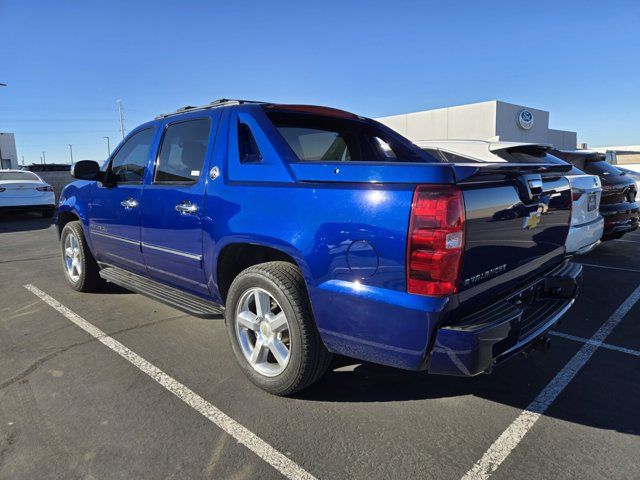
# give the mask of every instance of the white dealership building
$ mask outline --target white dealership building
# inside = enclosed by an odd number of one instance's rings
[[[575,149],[577,145],[577,132],[549,128],[549,111],[494,100],[485,102],[422,111],[377,118],[377,120],[395,130],[412,141],[452,139],[473,139],[526,142],[549,144],[561,149]]]
[[[18,161],[14,133],[4,133],[0,132],[0,169],[18,169]]]

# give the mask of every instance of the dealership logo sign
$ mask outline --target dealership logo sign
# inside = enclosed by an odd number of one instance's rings
[[[517,122],[519,126],[523,129],[527,130],[531,129],[534,123],[534,117],[531,111],[525,109],[520,111],[517,117]]]

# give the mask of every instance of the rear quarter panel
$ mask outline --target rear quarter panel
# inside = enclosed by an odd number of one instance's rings
[[[435,321],[427,313],[442,310],[446,300],[410,295],[405,292],[405,262],[408,220],[413,193],[413,186],[355,185],[253,185],[220,185],[207,196],[207,220],[204,225],[206,257],[216,258],[225,246],[235,243],[252,243],[273,247],[290,255],[300,267],[305,278],[317,326],[327,347],[332,351],[362,359],[414,369],[422,357]],[[214,269],[210,274],[212,290],[218,294]]]

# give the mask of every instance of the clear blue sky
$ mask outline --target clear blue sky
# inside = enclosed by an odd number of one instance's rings
[[[0,0],[0,82],[10,86],[0,89],[0,131],[16,132],[18,155],[28,163],[38,161],[43,149],[48,162],[69,160],[68,143],[74,144],[74,158],[103,159],[106,155],[106,135],[111,137],[112,149],[119,140],[116,100],[122,98],[128,130],[162,112],[223,97],[330,105],[372,117],[495,99],[549,110],[551,127],[578,131],[578,139],[594,146],[604,144],[640,144],[640,2],[509,1],[321,1],[317,2],[171,1]]]

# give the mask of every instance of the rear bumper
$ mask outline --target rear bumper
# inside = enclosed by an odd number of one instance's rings
[[[20,197],[14,197],[0,196],[0,209],[5,210],[32,209],[45,208],[55,208],[55,197],[54,192],[39,192],[33,195]]]
[[[554,326],[573,304],[582,275],[582,266],[574,263],[565,263],[505,299],[486,307],[437,330],[434,345],[427,364],[427,369],[430,373],[463,376],[470,376],[489,371],[496,365],[518,353],[531,347],[541,337]]]
[[[596,247],[602,236],[604,229],[604,218],[600,216],[595,220],[582,225],[571,226],[566,242],[566,252],[569,254],[579,254],[586,253]]]
[[[625,204],[605,205],[601,205],[600,210],[601,215],[603,215],[605,222],[603,236],[604,241],[618,234],[629,232],[638,229],[640,212],[637,203],[623,203]]]
[[[34,211],[51,210],[55,209],[55,204],[33,204],[31,205],[14,205],[12,206],[0,205],[0,212],[25,212]]]

